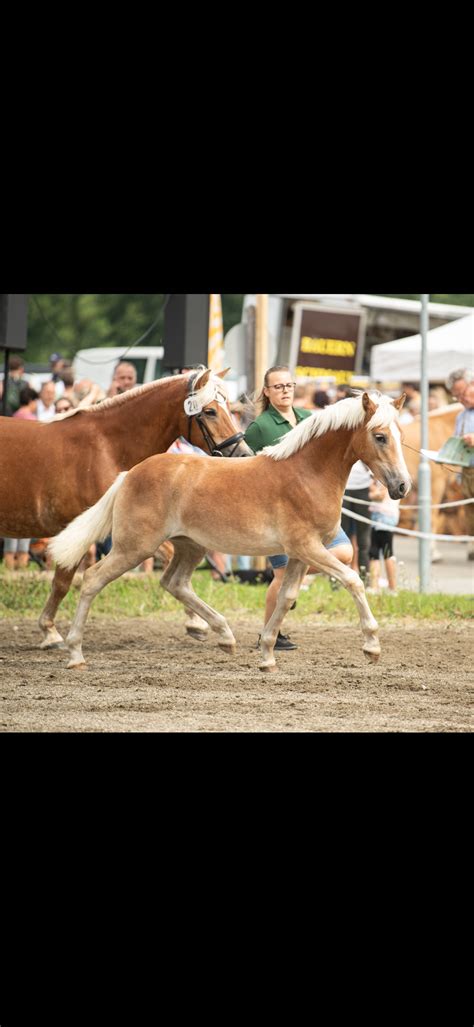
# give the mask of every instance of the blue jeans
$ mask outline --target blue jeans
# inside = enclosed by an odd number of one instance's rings
[[[325,548],[328,550],[342,544],[346,544],[351,545],[350,540],[344,530],[340,528],[335,537]],[[278,555],[272,556],[268,558],[272,568],[276,569],[287,566],[289,557],[285,554]]]

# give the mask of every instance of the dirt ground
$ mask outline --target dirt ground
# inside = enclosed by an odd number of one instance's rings
[[[300,648],[288,653],[277,653],[277,673],[265,674],[258,670],[259,656],[255,646],[261,619],[235,616],[230,622],[239,646],[234,657],[222,653],[212,632],[204,644],[186,637],[183,618],[162,614],[156,619],[91,619],[86,628],[84,650],[88,668],[81,671],[66,670],[67,654],[63,649],[47,652],[39,650],[40,635],[35,621],[29,619],[5,620],[0,623],[0,732],[471,732],[473,728],[474,671],[472,667],[473,627],[466,622],[413,622],[380,627],[382,654],[378,665],[368,664],[362,652],[362,634],[355,624],[332,625],[312,619],[292,623],[290,635]],[[64,633],[68,626],[59,620],[58,628]]]

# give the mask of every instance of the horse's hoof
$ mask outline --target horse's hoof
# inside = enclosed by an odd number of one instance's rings
[[[81,663],[70,661],[67,665],[67,669],[81,670],[85,670],[86,666],[85,661],[79,662]]]
[[[277,671],[277,667],[275,662],[271,665],[260,665],[259,667],[260,671],[268,673],[273,673]]]
[[[373,651],[363,650],[364,654],[369,661],[370,662],[375,663],[379,660],[380,654],[381,654],[379,649],[378,653],[377,651]]]
[[[66,650],[67,646],[63,640],[59,642],[42,642],[39,648],[44,651],[51,650]]]
[[[236,643],[231,644],[219,642],[218,644],[219,646],[222,650],[230,655],[234,654],[236,650]]]
[[[186,633],[192,638],[199,641],[206,641],[208,638],[208,632],[201,631],[197,629],[186,628]]]

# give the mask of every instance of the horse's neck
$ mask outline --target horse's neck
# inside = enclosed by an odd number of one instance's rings
[[[108,415],[107,432],[110,444],[120,450],[123,457],[131,466],[157,453],[165,452],[168,448],[183,431],[185,417],[183,407],[185,395],[175,395],[175,389],[172,396],[161,387],[132,399],[127,403],[103,412],[104,417]]]
[[[302,467],[305,462],[310,474],[314,474],[315,478],[327,477],[331,484],[331,490],[337,492],[341,497],[344,492],[351,468],[358,458],[355,454],[351,445],[354,434],[353,430],[337,429],[317,438],[313,438],[310,443],[296,454],[302,458]]]

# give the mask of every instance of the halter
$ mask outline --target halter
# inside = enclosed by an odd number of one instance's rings
[[[210,379],[205,387],[195,391],[195,386],[198,378],[202,373],[201,369],[189,377],[188,394],[184,404],[184,410],[188,417],[188,440],[191,444],[191,432],[192,420],[194,416],[212,456],[219,457],[225,456],[223,450],[233,445],[232,451],[227,456],[232,457],[237,447],[244,438],[244,432],[237,433],[217,444],[209,430],[202,415],[203,408],[206,404],[217,400],[223,407],[226,401],[224,395],[219,390],[217,383]],[[202,396],[198,397],[201,391]]]

